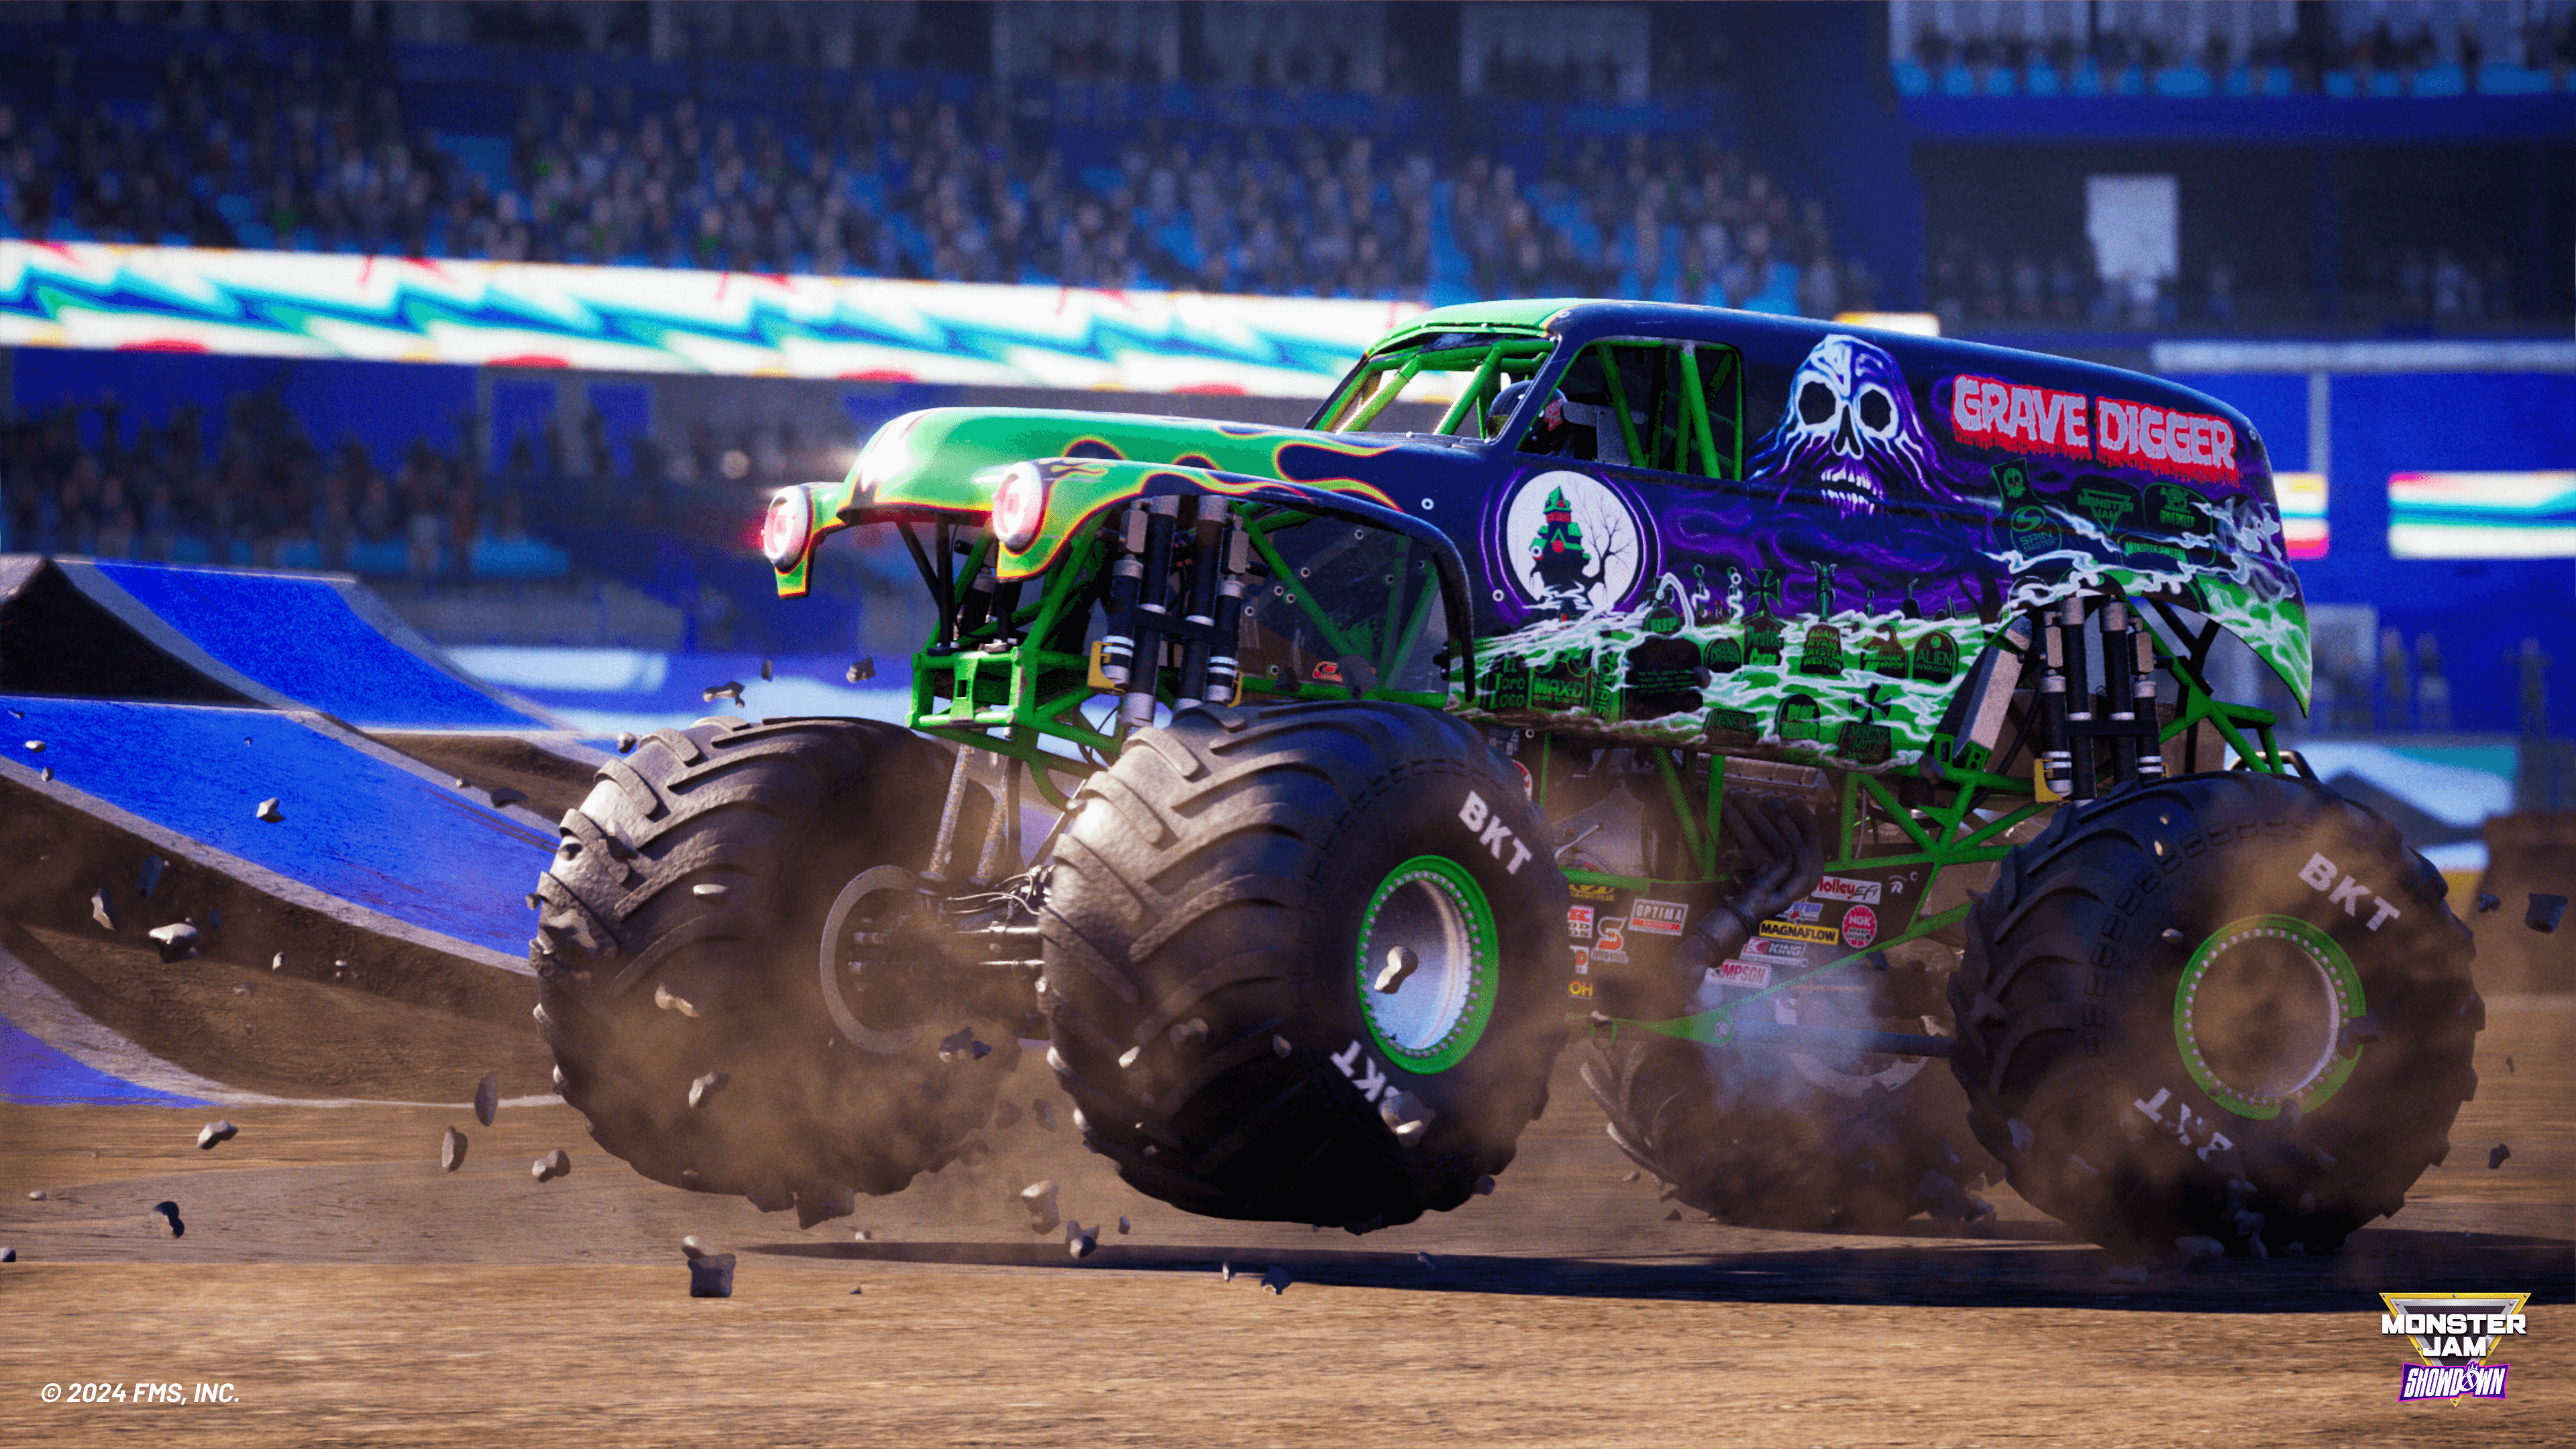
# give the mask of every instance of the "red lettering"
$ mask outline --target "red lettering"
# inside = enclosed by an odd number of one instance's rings
[[[2175,411],[2103,397],[2096,406],[2093,451],[2103,462],[2133,467],[2147,472],[2202,481],[2234,480],[2237,476],[2234,428],[2222,418]]]
[[[2041,394],[2037,388],[2017,386],[2011,388],[2011,404],[2010,419],[2002,431],[2008,436],[2037,441],[2039,436],[2039,417]]]

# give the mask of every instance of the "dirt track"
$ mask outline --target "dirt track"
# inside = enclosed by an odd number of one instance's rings
[[[13,1442],[92,1443],[144,1429],[184,1443],[494,1445],[573,1435],[592,1443],[1389,1443],[1432,1435],[1470,1444],[2568,1444],[2576,1348],[2576,1000],[2497,999],[2451,1162],[2427,1175],[2406,1212],[2325,1260],[2156,1268],[2143,1286],[2112,1284],[2106,1259],[1994,1187],[1999,1218],[1964,1237],[1828,1238],[1667,1221],[1650,1179],[1632,1183],[1570,1071],[1499,1193],[1439,1219],[1366,1237],[1192,1219],[1131,1193],[1070,1141],[1024,1120],[998,1137],[999,1154],[807,1232],[743,1204],[656,1188],[591,1148],[569,1108],[508,1108],[490,1130],[461,1108],[226,1107],[242,1136],[207,1154],[192,1145],[207,1110],[0,1107],[0,1238],[25,1260],[0,1269],[0,1396]],[[2380,1289],[2535,1289],[2531,1337],[2513,1344],[2510,1400],[2401,1408],[2393,1400],[2404,1343],[2377,1335]],[[232,1384],[236,1404],[45,1406],[43,1385],[93,1381]],[[1038,1176],[1057,1179],[1071,1217],[1112,1224],[1088,1261],[1030,1233],[1012,1192]],[[736,1298],[691,1301],[676,1241],[691,1232],[742,1255]],[[527,1166],[556,1145],[573,1153],[574,1175],[540,1187]],[[453,1123],[473,1141],[461,1172],[438,1170],[438,1136]],[[178,1201],[189,1232],[172,1241],[146,1215],[162,1198]],[[1022,1103],[1055,1094],[1033,1061],[1014,1080]],[[461,1102],[478,1074],[461,1061],[448,1093]],[[1270,1266],[1294,1280],[1276,1297],[1257,1285]],[[2495,1141],[2514,1148],[2503,1170],[2485,1167]]]

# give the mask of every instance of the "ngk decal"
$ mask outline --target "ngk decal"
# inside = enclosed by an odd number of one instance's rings
[[[1826,875],[1809,895],[1816,900],[1854,902],[1875,905],[1881,901],[1882,885],[1876,881]]]
[[[1952,417],[1954,433],[1961,442],[2003,447],[2019,453],[2086,457],[2092,445],[2087,430],[2087,394],[2005,383],[1994,379],[1963,375],[1954,380]]]
[[[1843,920],[1842,937],[1845,945],[1852,949],[1859,949],[1868,945],[1875,939],[1878,927],[1874,911],[1869,906],[1856,904],[1850,907]]]
[[[2105,463],[2126,465],[2151,473],[2202,481],[2234,481],[2238,476],[2233,428],[2224,419],[2175,411],[2105,397],[2098,400],[2094,431],[2098,457]]]
[[[1640,899],[1632,903],[1627,929],[1636,933],[1677,937],[1682,934],[1688,908],[1682,903]]]
[[[2300,878],[2318,892],[2328,894],[2330,904],[2340,905],[2349,916],[2359,918],[2359,906],[2366,901],[2372,906],[2367,929],[2376,932],[2389,920],[2401,918],[2402,913],[2394,904],[2363,886],[2352,875],[2340,873],[2335,863],[2321,854],[2312,854],[2311,859],[2300,872]]]

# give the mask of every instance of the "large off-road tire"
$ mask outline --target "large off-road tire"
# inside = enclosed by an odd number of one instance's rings
[[[1756,1047],[1704,1047],[1645,1031],[1597,1041],[1582,1069],[1584,1083],[1608,1114],[1608,1132],[1620,1150],[1667,1185],[1666,1196],[1730,1224],[1774,1229],[1885,1233],[1921,1212],[1954,1223],[1983,1211],[1969,1191],[1999,1169],[1970,1132],[1965,1095],[1939,1060]],[[1911,960],[1887,973],[1868,967],[1837,974],[1832,984],[1878,988],[1849,1020],[1780,1011],[1819,1024],[1923,1033],[1927,1023],[1906,1011],[1933,989],[1924,962]]]
[[[1335,702],[1184,711],[1167,728],[1140,735],[1084,789],[1047,877],[1044,936],[1052,1064],[1080,1110],[1085,1139],[1140,1190],[1201,1215],[1372,1229],[1455,1207],[1512,1159],[1518,1133],[1541,1110],[1566,1011],[1568,888],[1515,771],[1471,726],[1428,710],[1392,704]],[[1388,993],[1374,989],[1394,950],[1414,951],[1415,968]]]
[[[2447,1131],[2477,1082],[2470,1060],[2485,1010],[2471,983],[2472,938],[2446,904],[2443,878],[2377,816],[2316,783],[2243,771],[2174,779],[2061,810],[2049,829],[2007,860],[1993,892],[1971,913],[1969,947],[1950,989],[1960,1040],[1951,1064],[1970,1097],[1974,1127],[2021,1195],[2094,1241],[2124,1251],[2169,1251],[2181,1236],[2214,1238],[2238,1254],[2331,1250],[2359,1225],[2400,1208],[2409,1185],[2448,1152]]]
[[[823,1001],[819,943],[841,887],[872,867],[922,868],[932,845],[951,762],[945,749],[893,726],[869,721],[716,719],[656,733],[603,769],[584,804],[563,818],[559,851],[538,886],[542,922],[530,953],[539,975],[540,1016],[566,1100],[588,1118],[598,1144],[657,1181],[704,1191],[747,1194],[766,1209],[795,1206],[808,1222],[842,1211],[850,1192],[889,1193],[948,1161],[971,1128],[989,1118],[999,1078],[1014,1058],[1016,1036],[993,1031],[994,1055],[939,1054],[937,1030],[913,1033],[902,1050],[865,1052],[843,1038]],[[727,1079],[692,1106],[692,1085],[714,1072]]]

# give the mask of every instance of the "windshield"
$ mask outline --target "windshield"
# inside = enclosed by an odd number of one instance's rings
[[[1368,355],[1346,376],[1310,426],[1333,432],[1416,432],[1484,439],[1508,419],[1487,416],[1502,389],[1536,375],[1553,349],[1554,340],[1541,334],[1462,331],[1419,336]]]

